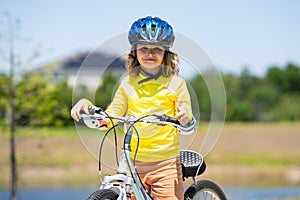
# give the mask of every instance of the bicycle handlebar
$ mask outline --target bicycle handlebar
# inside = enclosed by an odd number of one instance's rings
[[[184,135],[188,135],[194,132],[196,125],[196,121],[194,118],[186,125],[181,125],[179,121],[175,118],[166,115],[152,114],[139,118],[136,118],[132,116],[125,116],[123,117],[109,114],[104,111],[101,108],[95,107],[89,110],[90,114],[81,114],[83,120],[86,125],[90,128],[100,128],[100,121],[106,118],[108,118],[116,120],[121,123],[134,123],[141,122],[159,125],[171,125],[179,129],[180,133]]]

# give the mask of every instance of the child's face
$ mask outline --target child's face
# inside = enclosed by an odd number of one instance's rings
[[[149,71],[147,72],[155,72],[159,70],[163,61],[164,56],[165,48],[161,46],[152,45],[142,44],[138,44],[137,47],[136,51],[137,53],[137,58],[139,62],[144,68],[145,69]]]

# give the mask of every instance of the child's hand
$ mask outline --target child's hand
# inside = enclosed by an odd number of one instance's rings
[[[89,113],[88,109],[90,104],[92,103],[88,101],[90,100],[84,99],[79,100],[76,104],[75,104],[71,110],[71,116],[74,120],[79,121],[81,118],[80,111],[84,111],[86,114],[90,114]]]
[[[104,119],[99,120],[100,125],[99,129],[102,130],[107,130],[110,124],[110,122],[108,118],[104,118]]]
[[[180,124],[184,125],[188,124],[190,120],[189,119],[188,114],[182,107],[182,99],[178,99],[177,112],[177,118],[180,123]]]

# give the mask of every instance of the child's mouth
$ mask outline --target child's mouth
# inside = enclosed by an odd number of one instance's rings
[[[156,60],[155,59],[147,58],[148,59],[144,59],[144,61],[149,62],[155,62]]]

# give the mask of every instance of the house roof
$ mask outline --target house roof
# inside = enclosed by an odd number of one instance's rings
[[[124,70],[125,72],[125,57],[123,56],[118,56],[111,54],[100,52],[95,52],[91,53],[87,52],[81,52],[65,58],[61,60],[50,63],[47,64],[42,67],[38,68],[39,71],[44,72],[49,72],[58,73],[68,71],[77,71],[78,69],[83,67],[88,70],[93,70],[100,67],[102,68],[116,70]]]
[[[125,61],[124,57],[119,57],[115,55],[104,53],[99,52],[89,53],[91,54],[84,52],[86,53],[79,53],[72,56],[62,61],[61,66],[63,70],[77,69],[80,67],[91,68],[100,67],[111,68],[115,68],[119,69],[121,68],[125,69]]]

